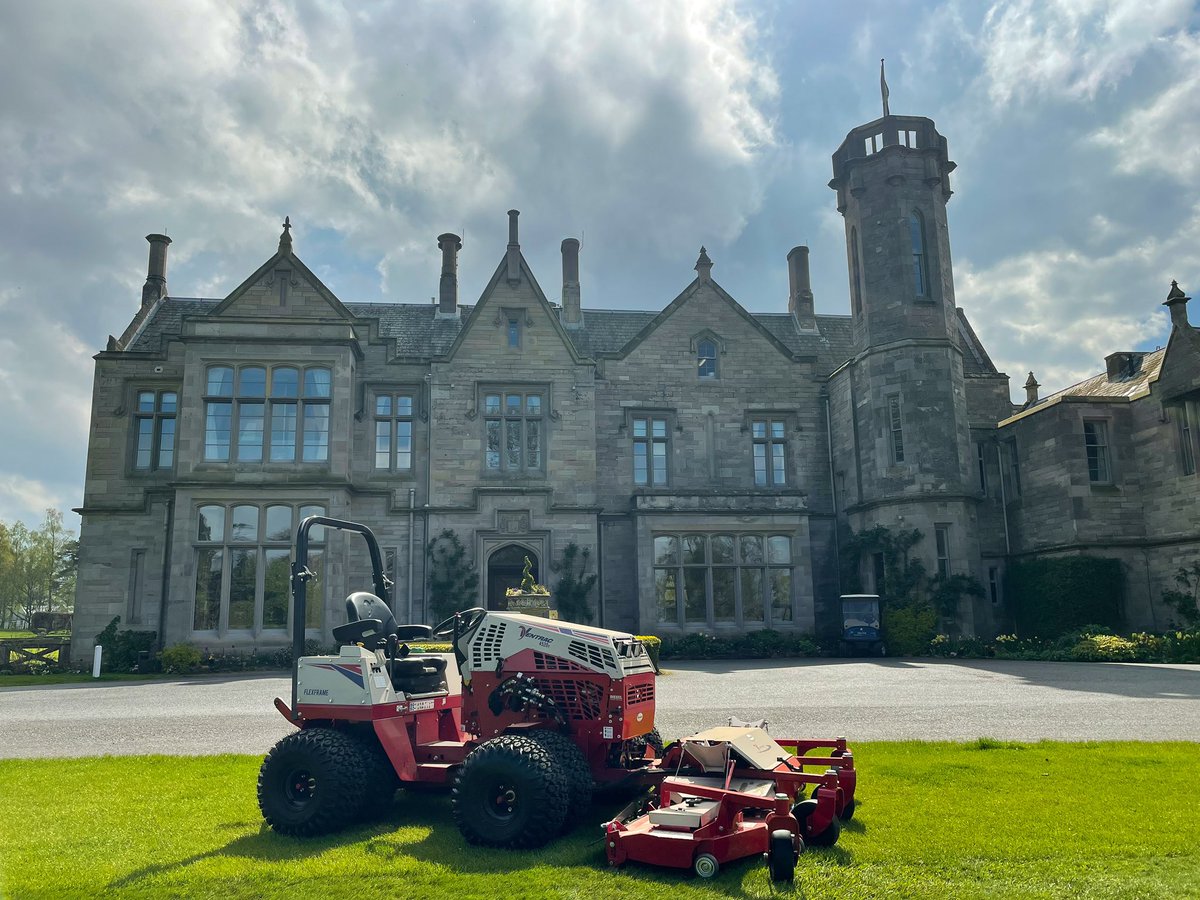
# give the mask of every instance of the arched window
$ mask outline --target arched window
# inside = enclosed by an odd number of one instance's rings
[[[912,252],[915,292],[917,297],[925,297],[930,295],[927,259],[924,218],[918,210],[913,209],[909,217],[909,223]]]
[[[706,338],[697,343],[697,373],[700,378],[715,378],[717,374],[717,350],[715,342]]]
[[[857,229],[852,227],[850,236],[852,273],[852,295],[854,312],[861,315],[862,309],[861,271],[858,247]]]

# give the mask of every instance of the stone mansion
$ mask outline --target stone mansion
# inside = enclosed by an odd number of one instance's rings
[[[844,220],[848,278],[847,315],[815,315],[805,246],[787,254],[790,289],[787,313],[751,313],[763,298],[734,298],[719,285],[702,247],[691,282],[659,310],[590,309],[579,281],[579,240],[563,240],[561,304],[550,304],[520,250],[517,211],[509,211],[507,248],[472,305],[459,302],[457,235],[440,235],[440,289],[436,304],[348,303],[333,295],[297,256],[287,223],[276,252],[224,299],[183,299],[166,289],[167,236],[150,234],[149,269],[139,308],[124,331],[97,354],[82,523],[75,633],[80,650],[117,614],[125,627],[158,631],[164,644],[186,641],[215,649],[281,646],[289,640],[288,567],[296,525],[310,513],[367,523],[384,547],[398,621],[429,621],[425,543],[446,528],[458,534],[479,574],[478,594],[464,605],[500,606],[528,556],[541,580],[554,585],[551,567],[571,541],[591,552],[594,621],[607,627],[664,635],[764,628],[828,632],[837,622],[839,539],[873,525],[921,529],[918,551],[930,572],[972,574],[986,594],[960,603],[958,628],[987,635],[1006,625],[1003,570],[1014,559],[1085,552],[1120,558],[1126,581],[1124,618],[1131,627],[1163,627],[1158,597],[1179,565],[1200,558],[1199,447],[1200,341],[1177,285],[1167,297],[1173,327],[1165,350],[1112,353],[1103,373],[1043,399],[1031,374],[1026,404],[1011,403],[1008,376],[997,370],[955,299],[947,215],[952,170],[945,139],[928,118],[887,115],[852,130],[834,154],[831,187]],[[319,534],[307,627],[323,643],[345,616],[342,598],[370,583],[357,542]]]

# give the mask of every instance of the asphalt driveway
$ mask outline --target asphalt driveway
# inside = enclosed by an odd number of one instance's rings
[[[1010,740],[1200,740],[1200,666],[924,660],[792,660],[777,661],[671,662],[658,683],[657,723],[665,737],[677,737],[736,716],[745,719],[767,718],[773,734],[792,737],[845,735],[853,741],[913,739],[960,740],[986,736]],[[272,698],[289,696],[289,680],[280,676],[245,676],[4,689],[0,681],[0,758],[149,754],[263,753],[292,727],[273,709]]]

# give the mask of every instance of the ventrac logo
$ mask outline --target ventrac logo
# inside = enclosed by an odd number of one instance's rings
[[[519,639],[531,639],[539,642],[541,646],[548,647],[552,642],[552,638],[546,635],[536,632],[533,627],[523,625],[519,627]]]

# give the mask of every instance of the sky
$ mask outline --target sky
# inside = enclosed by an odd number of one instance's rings
[[[1162,302],[1174,278],[1190,295],[1200,289],[1200,12],[1184,0],[1031,0],[825,3],[713,0],[524,0],[508,3],[49,0],[0,8],[0,269],[0,520],[38,522],[47,506],[66,510],[81,504],[95,354],[138,310],[151,232],[169,234],[168,286],[174,297],[223,297],[275,252],[283,216],[291,216],[296,254],[344,301],[428,302],[438,292],[440,232],[461,233],[460,298],[473,303],[505,251],[508,208],[521,210],[521,249],[550,300],[561,292],[561,238],[579,237],[583,307],[661,309],[691,281],[699,246],[706,245],[716,280],[753,313],[787,310],[787,250],[808,244],[817,313],[849,314],[844,229],[830,188],[831,156],[851,128],[880,116],[879,59],[886,56],[891,112],[932,117],[957,163],[949,214],[956,298],[1018,399],[1031,369],[1047,394],[1100,371],[1109,352],[1163,346],[1170,330]]]

